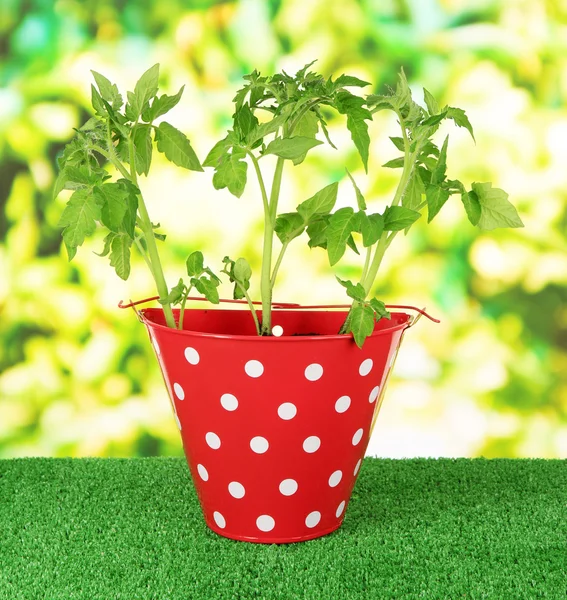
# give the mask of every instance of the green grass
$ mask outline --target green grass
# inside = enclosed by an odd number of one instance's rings
[[[302,599],[325,600],[419,598],[561,599],[567,596],[567,460],[394,460],[366,459],[342,528],[322,539],[291,545],[257,545],[223,539],[205,527],[186,465],[181,458],[142,459],[21,459],[0,461],[0,598],[8,600],[123,599]]]

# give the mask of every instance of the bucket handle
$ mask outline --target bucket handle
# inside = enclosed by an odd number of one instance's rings
[[[276,309],[316,309],[339,308],[350,308],[351,304],[339,304],[301,305],[296,303],[274,302],[271,306]],[[410,322],[407,327],[408,328],[416,324],[419,319],[423,316],[436,323],[440,323],[440,320],[435,318],[430,315],[423,309],[407,305],[399,305],[387,304],[385,308],[403,309],[416,311],[418,313]],[[125,305],[121,299],[118,306],[120,309],[132,308],[136,311],[135,306],[157,300],[159,300],[159,295],[136,301],[131,301]],[[224,303],[247,304],[246,300],[224,299],[220,299],[219,302]],[[202,297],[188,297],[187,300],[196,301],[207,301],[207,299]],[[261,305],[262,303],[258,301],[252,301],[252,304]]]

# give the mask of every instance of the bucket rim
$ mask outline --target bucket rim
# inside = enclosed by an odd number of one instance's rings
[[[217,333],[203,332],[185,329],[181,330],[171,328],[157,323],[149,318],[145,313],[163,310],[153,306],[136,311],[139,319],[146,326],[184,337],[195,337],[209,339],[219,339],[245,341],[256,341],[262,343],[273,343],[309,341],[313,342],[317,341],[346,340],[353,341],[352,334],[330,334],[290,336],[267,336]],[[412,315],[404,312],[391,312],[392,316],[396,315],[406,317],[402,322],[373,332],[369,337],[373,338],[391,334],[397,331],[410,328]],[[185,311],[196,313],[210,312],[215,313],[243,313],[249,311],[245,309],[208,309],[186,308]],[[328,312],[340,312],[331,310],[307,310],[301,312],[315,314],[322,314]],[[285,312],[285,309],[281,309],[277,312]],[[346,310],[341,312],[348,313]]]

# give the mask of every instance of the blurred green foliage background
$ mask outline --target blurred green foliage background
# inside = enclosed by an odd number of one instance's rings
[[[566,0],[245,0],[221,2],[180,0],[1,0],[0,17],[0,457],[35,455],[108,456],[182,454],[179,436],[147,335],[132,313],[115,308],[119,300],[154,295],[151,279],[140,260],[135,262],[131,279],[123,283],[94,251],[102,250],[100,236],[88,242],[69,265],[56,227],[65,199],[51,200],[56,155],[90,114],[90,68],[103,73],[126,91],[151,64],[162,63],[162,89],[170,94],[186,83],[185,95],[169,119],[189,136],[201,160],[227,127],[232,113],[231,99],[243,75],[256,68],[267,74],[282,69],[292,72],[318,57],[317,69],[325,75],[348,73],[376,83],[374,91],[383,92],[403,65],[418,101],[424,85],[444,103],[465,108],[476,131],[476,147],[465,132],[444,125],[438,136],[450,132],[449,176],[470,182],[489,180],[508,191],[526,225],[525,229],[480,233],[468,224],[456,195],[430,227],[418,222],[408,238],[399,237],[387,256],[377,292],[385,301],[425,306],[443,321],[439,327],[423,319],[406,337],[368,453],[384,456],[567,456],[567,25]],[[241,200],[212,188],[211,174],[181,172],[159,160],[143,186],[153,218],[169,236],[162,250],[170,285],[178,279],[188,252],[202,248],[210,265],[217,267],[225,254],[247,257],[257,269],[260,254],[261,204],[253,180]],[[343,177],[345,163],[353,171],[367,198],[378,206],[391,200],[397,172],[379,167],[396,154],[387,136],[398,135],[393,118],[378,113],[371,127],[370,176],[365,176],[344,128],[331,124],[331,136],[340,149],[315,151],[301,167],[288,169],[283,194],[290,210],[330,180]],[[276,300],[305,302],[345,302],[323,252],[296,242],[282,268]],[[353,254],[337,274],[352,277],[361,266]],[[350,203],[352,190],[344,183],[339,193]]]

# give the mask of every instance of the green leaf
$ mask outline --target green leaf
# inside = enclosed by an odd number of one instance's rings
[[[248,166],[246,162],[233,154],[224,153],[222,156],[216,168],[213,178],[213,184],[216,189],[222,189],[226,187],[232,194],[239,198],[244,191],[247,180],[247,170]]]
[[[105,105],[103,101],[101,96],[95,87],[91,83],[91,103],[94,109],[95,109],[95,113],[102,117],[107,117],[108,113]]]
[[[361,232],[363,240],[363,247],[369,247],[375,244],[380,238],[384,229],[384,217],[378,213],[369,215],[362,213],[364,215],[361,220]]]
[[[111,243],[110,264],[114,267],[117,274],[121,279],[126,280],[128,279],[130,272],[130,251],[132,243],[132,239],[125,233],[117,233],[113,238]]]
[[[204,258],[202,252],[198,251],[195,251],[187,257],[186,264],[187,273],[190,277],[202,275],[204,268]]]
[[[464,110],[459,108],[451,107],[447,107],[447,111],[446,116],[454,121],[457,126],[461,127],[465,127],[469,132],[474,141],[476,141],[474,135],[472,126]]]
[[[301,117],[293,129],[292,137],[305,137],[314,139],[318,131],[318,125],[319,121],[317,115],[312,111],[308,109]],[[306,152],[293,160],[294,165],[299,165],[305,158],[308,152]]]
[[[150,125],[140,124],[133,129],[133,140],[135,151],[135,158],[136,170],[139,175],[143,174],[147,176],[150,168],[152,156],[152,146],[151,129]]]
[[[347,174],[350,179],[355,190],[356,197],[359,210],[364,211],[367,207],[365,199],[348,169],[345,169]]]
[[[227,153],[228,149],[232,147],[233,141],[230,135],[227,135],[225,138],[216,143],[214,147],[211,149],[202,165],[208,167],[217,167],[223,155]]]
[[[371,84],[356,77],[343,74],[343,75],[339,76],[335,81],[335,86],[340,87],[365,87]]]
[[[358,347],[362,348],[365,340],[368,337],[373,333],[375,324],[374,310],[369,306],[358,303],[351,309],[350,322],[350,330]]]
[[[217,280],[203,276],[195,279],[195,277],[191,278],[191,283],[197,290],[201,294],[209,301],[214,304],[218,304],[220,300],[219,297],[218,288],[217,290],[219,284]]]
[[[385,304],[381,301],[376,299],[377,298],[372,298],[368,303],[373,310],[375,314],[377,320],[384,318],[391,319],[391,314],[386,308]]]
[[[432,95],[427,89],[423,88],[424,98],[428,111],[431,116],[435,115],[439,113],[439,107],[438,103]]]
[[[338,111],[342,114],[347,114],[347,127],[351,134],[351,137],[360,155],[366,172],[368,172],[368,158],[370,139],[368,133],[368,126],[365,121],[372,119],[372,115],[367,109],[363,107],[365,100],[346,91],[337,94],[335,103]]]
[[[356,245],[356,243],[351,233],[347,239],[347,246],[353,250],[357,255],[361,255]]]
[[[249,105],[246,102],[234,115],[235,132],[240,133],[240,137],[242,140],[246,140],[248,135],[251,131],[255,130],[258,125],[258,119],[252,112]]]
[[[123,230],[123,223],[128,207],[127,201],[128,191],[118,183],[106,183],[102,185],[95,187],[93,192],[97,200],[97,202],[101,207],[101,222],[111,231],[117,233]]]
[[[428,223],[430,223],[446,202],[450,195],[449,191],[437,185],[430,184],[426,190],[426,195],[428,211]]]
[[[415,169],[406,188],[404,196],[402,198],[402,206],[410,209],[415,210],[421,205],[423,194],[425,194],[425,187],[418,171]]]
[[[390,137],[390,139],[398,150],[405,152],[405,145],[404,141],[402,137]]]
[[[121,178],[116,182],[123,186],[127,192],[126,203],[126,210],[122,224],[123,230],[132,238],[134,238],[137,217],[139,189],[128,180]]]
[[[177,286],[172,287],[168,295],[165,299],[160,298],[158,301],[163,305],[168,304],[176,304],[180,302],[183,298],[185,293],[186,287],[181,277],[176,285]]]
[[[142,119],[148,123],[152,122],[157,118],[167,113],[179,103],[185,87],[184,84],[180,89],[177,94],[171,96],[164,94],[162,96],[154,98],[150,106],[146,107],[142,113]]]
[[[330,218],[326,233],[327,243],[327,250],[329,261],[331,266],[335,265],[342,257],[346,249],[347,241],[352,231],[352,223],[354,211],[349,207],[338,209]]]
[[[326,231],[328,226],[329,216],[327,215],[317,220],[311,222],[307,228],[307,232],[309,239],[308,244],[310,248],[319,247],[326,249],[327,247],[327,242]]]
[[[322,142],[318,140],[302,136],[296,136],[298,137],[286,138],[282,138],[278,137],[271,142],[267,147],[264,154],[274,154],[282,158],[294,160],[301,157],[312,148],[318,145],[322,144]]]
[[[336,277],[337,281],[344,287],[346,288],[347,294],[349,297],[360,302],[364,302],[367,295],[363,285],[360,283],[354,284],[349,280],[342,280],[338,277]]]
[[[441,112],[443,113],[436,114],[424,120],[421,124],[422,127],[432,127],[439,124],[447,115],[446,112]]]
[[[432,185],[440,184],[445,180],[446,174],[447,163],[446,162],[448,143],[449,136],[446,136],[442,147],[440,151],[439,155],[432,173],[431,182]]]
[[[111,105],[113,109],[118,110],[122,107],[123,100],[116,85],[111,83],[105,76],[93,70],[91,70],[96,83],[102,97],[105,100]]]
[[[128,92],[129,109],[128,113],[130,120],[135,121],[142,113],[146,109],[149,102],[152,98],[156,96],[158,90],[159,72],[159,64],[156,64],[146,71],[137,82],[133,93]]]
[[[248,144],[251,146],[259,140],[270,134],[275,133],[287,120],[287,115],[283,113],[277,116],[276,116],[269,121],[257,125],[254,130],[252,130],[248,136]]]
[[[278,237],[282,243],[287,243],[300,235],[305,229],[305,223],[303,218],[299,213],[295,212],[293,213],[286,213],[278,215],[276,219],[274,230]]]
[[[399,157],[395,159],[393,159],[382,165],[383,167],[392,168],[400,168],[404,166],[404,157]]]
[[[515,208],[508,200],[508,194],[503,190],[499,188],[493,188],[491,183],[472,183],[472,190],[476,195],[480,204],[481,209],[481,213],[478,225],[479,229],[488,230],[503,227],[517,228],[525,226],[524,225]]]
[[[470,222],[473,226],[477,226],[479,222],[481,215],[481,206],[477,195],[474,191],[466,192],[466,191],[461,194],[461,199]]]
[[[199,171],[203,171],[198,159],[187,137],[181,132],[167,122],[162,122],[159,127],[155,127],[155,136],[158,150],[164,154],[168,160],[179,166],[190,170]]]
[[[65,243],[68,248],[76,248],[84,242],[85,237],[92,235],[96,228],[96,222],[101,219],[101,211],[100,207],[91,191],[86,189],[79,189],[73,193],[66,206],[61,216],[58,226],[64,228],[62,235]]]
[[[392,206],[387,208],[384,214],[384,230],[389,231],[400,231],[413,224],[421,216],[419,212],[407,208],[402,206]]]
[[[338,189],[338,182],[333,182],[316,193],[315,195],[301,203],[297,207],[297,211],[303,218],[306,223],[315,215],[324,215],[329,213],[333,208],[336,202]]]
[[[105,235],[104,242],[103,250],[100,254],[95,252],[95,254],[101,257],[104,257],[108,255],[110,251],[111,247],[111,243],[116,234],[112,232],[110,232],[106,237]]]
[[[234,279],[244,284],[248,283],[252,275],[252,271],[250,266],[246,259],[241,257],[236,260],[233,269],[233,273]]]

